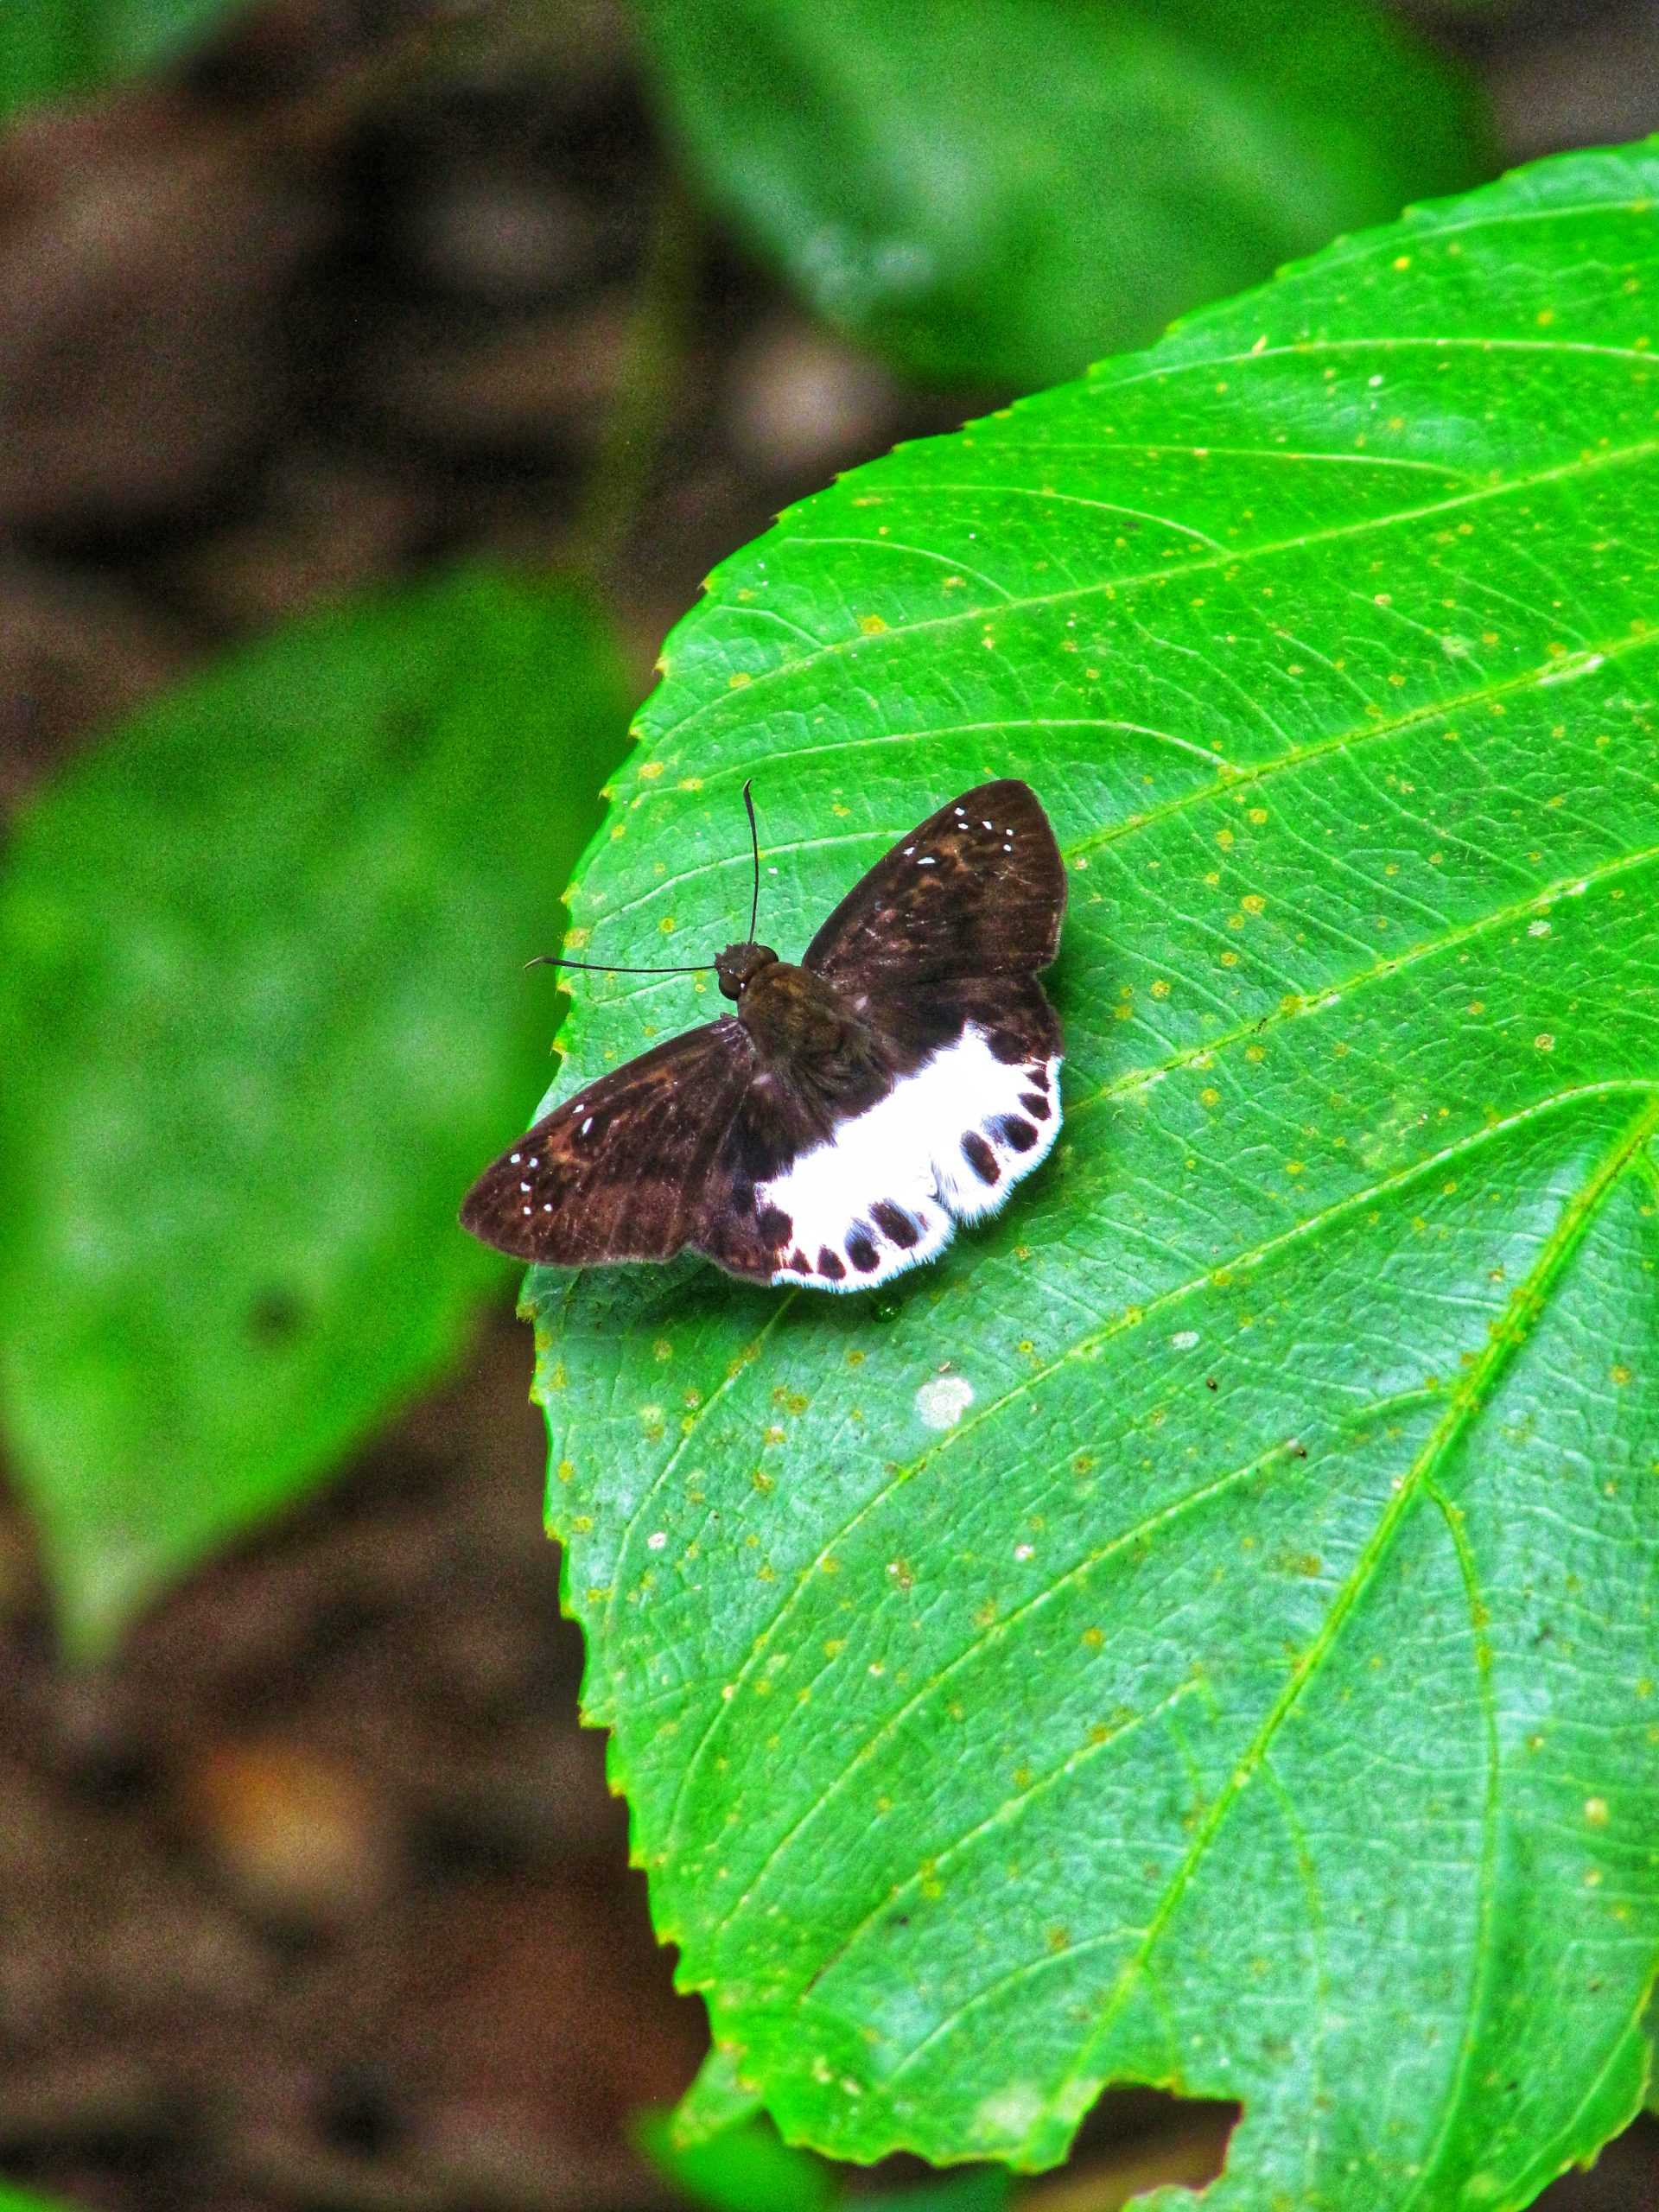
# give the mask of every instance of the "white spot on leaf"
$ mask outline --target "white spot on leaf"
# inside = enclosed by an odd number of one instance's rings
[[[974,1389],[963,1377],[945,1375],[928,1381],[917,1390],[914,1402],[918,1415],[925,1426],[942,1432],[954,1427],[974,1401]]]

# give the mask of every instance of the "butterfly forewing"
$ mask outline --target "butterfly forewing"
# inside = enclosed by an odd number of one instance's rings
[[[848,988],[890,986],[906,990],[938,979],[1036,973],[1054,959],[1066,894],[1064,865],[1046,815],[1030,787],[1014,779],[980,785],[941,809],[893,848],[851,890],[817,931],[804,958],[804,966]]]
[[[528,1261],[568,1266],[626,1259],[661,1260],[672,1256],[693,1237],[711,1166],[751,1079],[754,1055],[747,1035],[738,1020],[727,1017],[667,1041],[590,1085],[537,1124],[477,1181],[461,1210],[462,1224],[488,1243]]]

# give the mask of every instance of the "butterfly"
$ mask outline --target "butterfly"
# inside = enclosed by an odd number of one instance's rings
[[[759,895],[759,844],[747,787],[755,855],[755,900],[748,940],[726,947],[711,966],[734,1012],[677,1036],[591,1083],[543,1118],[480,1177],[461,1208],[461,1224],[486,1243],[525,1261],[572,1267],[605,1262],[667,1260],[688,1246],[744,1280],[845,1293],[877,1285],[940,1254],[961,1223],[990,1216],[1051,1149],[1059,1128],[1060,1024],[1036,976],[1056,956],[1066,892],[1064,866],[1044,809],[1025,782],[1005,779],[980,785],[938,810],[875,864],[835,907],[796,966],[753,940]]]

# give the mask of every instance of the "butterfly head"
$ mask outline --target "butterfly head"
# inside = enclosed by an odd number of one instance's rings
[[[772,949],[750,941],[730,945],[719,954],[715,963],[720,992],[729,1000],[737,1001],[752,979],[763,969],[779,964],[779,957]]]

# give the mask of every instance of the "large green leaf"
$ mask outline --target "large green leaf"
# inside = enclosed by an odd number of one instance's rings
[[[928,809],[981,776],[1020,773],[1046,798],[1072,874],[1054,993],[1068,1036],[1062,1144],[996,1224],[877,1299],[751,1291],[700,1265],[531,1277],[569,1599],[589,1637],[588,1712],[609,1725],[659,1928],[710,2005],[725,2070],[759,2087],[786,2134],[839,2155],[1056,2160],[1104,2082],[1117,2076],[1245,2103],[1214,2209],[1516,2207],[1620,2125],[1642,2101],[1642,2008],[1659,1952],[1659,145],[1557,160],[1351,243],[1093,378],[848,476],[724,567],[680,631],[574,907],[597,959],[706,955],[747,919],[742,778],[753,774],[767,858],[762,933],[789,956],[857,874]],[[583,979],[566,1089],[709,1008],[702,982]]]
[[[473,575],[296,626],[157,704],[46,793],[21,824],[0,892],[0,1389],[17,1472],[38,1516],[71,1633],[83,1644],[101,1641],[166,1578],[307,1486],[391,1405],[452,1355],[499,1265],[455,1227],[455,1201],[545,1075],[551,988],[519,965],[554,934],[563,880],[598,816],[597,786],[622,749],[625,708],[607,636],[587,601],[564,590]]]
[[[1391,218],[1410,196],[1471,184],[1484,171],[1484,128],[1473,85],[1366,0],[637,0],[671,119],[716,197],[826,316],[927,377],[1033,387],[1077,372],[1112,347],[1147,342],[1176,314],[1258,279],[1344,230]]]
[[[156,65],[206,34],[216,22],[245,3],[245,0],[0,0],[0,115],[30,103],[77,93]]]

